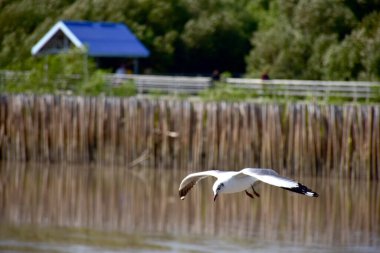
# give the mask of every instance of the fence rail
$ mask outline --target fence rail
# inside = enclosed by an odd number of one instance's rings
[[[363,99],[370,100],[376,98],[380,98],[380,82],[352,81],[328,81],[306,80],[298,80],[276,79],[270,80],[239,78],[226,78],[224,81],[234,87],[254,91],[257,95],[270,96],[286,96],[313,97],[325,99],[332,97],[346,98],[352,100]],[[211,77],[166,76],[156,75],[115,74],[110,74],[105,76],[107,85],[114,86],[130,80],[134,82],[139,92],[142,93],[156,91],[167,93],[174,93],[197,94],[201,91],[213,87],[213,82]],[[5,71],[0,71],[0,85],[3,86],[12,81],[28,78],[29,72]],[[78,79],[78,76],[70,76],[71,79]],[[58,78],[57,82],[61,81]]]
[[[109,75],[106,77],[107,83],[113,85],[117,85],[124,82],[132,79],[135,83],[140,94],[141,93],[155,91],[160,91],[168,93],[179,93],[196,94],[203,90],[211,87],[212,83],[211,78],[207,77],[197,77],[175,76],[144,75],[122,74],[123,75],[117,74],[113,75]]]
[[[297,80],[277,79],[269,80],[240,78],[227,78],[225,82],[237,88],[251,90],[255,91],[259,95],[291,96],[312,97],[323,98],[336,97],[354,99],[371,99],[380,96],[380,82],[352,81],[328,81],[306,80]],[[107,76],[107,83],[111,85],[117,85],[128,80],[134,81],[140,93],[154,91],[160,91],[170,93],[185,93],[196,94],[205,89],[212,87],[212,79],[208,77],[163,76],[153,75],[121,75],[115,74]]]
[[[253,79],[231,78],[227,78],[226,82],[238,88],[248,89],[257,91],[257,94],[262,95],[294,96],[303,96],[322,97],[326,98],[331,97],[340,97],[356,99],[370,99],[379,96],[380,87],[380,83],[376,82],[352,81],[326,81],[304,80],[293,80],[279,79],[269,80]]]

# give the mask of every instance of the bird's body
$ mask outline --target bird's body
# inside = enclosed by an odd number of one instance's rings
[[[291,179],[279,175],[278,173],[271,169],[246,168],[240,171],[224,171],[212,170],[194,173],[187,175],[182,181],[179,188],[179,194],[181,199],[184,199],[186,195],[197,182],[202,179],[210,176],[218,178],[213,185],[214,201],[219,194],[224,193],[235,193],[243,191],[250,197],[253,198],[253,195],[248,192],[251,189],[256,196],[261,196],[255,191],[254,187],[258,182],[262,182],[308,196],[313,197],[318,197],[318,194],[305,186]]]
[[[222,183],[224,184],[224,189],[223,193],[235,193],[240,192],[245,190],[258,181],[254,178],[249,176],[237,176],[239,172],[226,172],[218,171],[219,175],[220,175],[215,183],[219,184]],[[230,178],[234,178],[234,180],[230,180]]]

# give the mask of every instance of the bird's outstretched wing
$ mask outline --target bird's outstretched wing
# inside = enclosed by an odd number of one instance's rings
[[[198,181],[200,181],[200,180],[210,176],[217,177],[220,172],[216,170],[208,170],[210,171],[206,171],[194,173],[187,175],[182,181],[179,188],[179,197],[183,200],[187,194]]]
[[[263,182],[271,185],[283,188],[283,189],[302,194],[312,197],[319,197],[318,193],[312,191],[312,190],[305,186],[289,178],[281,176],[275,171],[271,169],[246,168],[246,169],[241,170],[240,174],[241,173],[250,176],[254,177]]]

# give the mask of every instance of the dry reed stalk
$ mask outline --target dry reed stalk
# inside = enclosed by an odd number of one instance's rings
[[[315,131],[319,128],[316,128],[315,123],[316,123],[314,119],[315,117],[315,108],[313,104],[310,105],[306,107],[307,121],[307,139],[308,155],[308,159],[309,163],[308,164],[311,174],[315,174],[317,170],[316,165],[316,145],[315,141],[316,137],[315,136]]]
[[[205,125],[207,130],[204,139],[205,137],[205,143],[208,143],[205,147],[205,156],[208,158],[206,162],[206,168],[203,169],[212,169],[215,164],[216,164],[217,160],[217,153],[215,150],[217,147],[217,133],[218,135],[217,126],[217,121],[216,116],[217,118],[216,109],[217,109],[215,103],[207,103],[206,106],[206,121]]]
[[[310,168],[309,157],[310,157],[309,152],[309,147],[307,141],[308,140],[307,135],[307,123],[306,106],[305,104],[301,104],[301,120],[300,125],[301,123],[300,140],[301,144],[300,157],[300,164],[299,171],[298,175],[306,175],[305,170],[307,170],[303,168]]]
[[[333,131],[334,130],[334,126],[335,114],[334,116],[335,111],[331,111],[331,107],[326,107],[324,111],[325,115],[323,116],[327,117],[327,121],[326,134],[327,144],[326,142],[327,147],[326,156],[326,168],[325,170],[327,174],[326,176],[330,176],[330,172],[333,168],[333,146],[335,135]]]
[[[295,119],[295,124],[294,122],[295,127],[294,142],[295,144],[293,152],[294,152],[294,167],[295,175],[299,175],[302,164],[302,158],[303,154],[302,153],[303,149],[302,140],[302,122],[303,118],[302,109],[300,104],[297,104],[295,109],[296,114]]]
[[[142,150],[141,145],[142,147],[143,143],[140,139],[140,132],[142,128],[142,119],[143,115],[141,115],[142,110],[141,108],[141,104],[143,104],[145,100],[136,100],[135,106],[135,110],[133,113],[133,118],[132,122],[133,128],[133,136],[132,136],[134,144],[133,143],[133,148],[132,152],[133,156],[133,160],[137,158],[141,154]]]
[[[119,99],[114,98],[110,101],[110,103],[107,109],[108,109],[107,116],[108,116],[107,120],[109,131],[108,129],[109,135],[108,140],[108,144],[107,146],[108,152],[106,152],[108,157],[106,160],[108,165],[109,164],[114,164],[118,156],[118,138],[119,134],[118,131],[119,127],[120,111]]]
[[[343,120],[344,120],[343,124],[344,126],[342,130],[343,131],[342,136],[342,155],[341,159],[340,168],[339,168],[342,172],[346,176],[350,174],[350,168],[351,170],[349,158],[350,160],[350,154],[351,146],[350,144],[352,139],[351,138],[351,127],[352,123],[353,107],[349,106],[343,109]]]
[[[294,160],[293,156],[294,150],[294,131],[295,125],[294,112],[294,108],[292,105],[288,105],[287,108],[287,112],[286,114],[288,115],[287,126],[287,147],[286,164],[289,170],[293,171],[294,165]]]
[[[131,146],[130,151],[130,156],[132,160],[136,157],[138,156],[139,138],[139,124],[138,126],[139,117],[138,112],[139,114],[139,102],[138,100],[133,98],[132,100],[133,102],[131,107],[129,107],[130,119],[129,117],[130,123],[130,137],[131,141],[129,142]]]
[[[103,130],[104,132],[104,120],[105,114],[104,116],[105,98],[103,97],[99,97],[98,99],[97,97],[96,110],[96,138],[97,142],[96,157],[100,160],[97,162],[102,163],[103,160],[104,162],[104,135]]]
[[[253,164],[249,162],[250,158],[250,133],[251,129],[249,127],[249,109],[246,103],[241,103],[240,102],[239,107],[240,123],[241,121],[240,128],[239,140],[238,142],[237,149],[239,153],[239,162],[238,167],[242,168],[243,167],[249,167]]]
[[[78,163],[83,162],[87,162],[89,161],[88,152],[88,132],[87,134],[88,128],[88,114],[86,113],[85,102],[87,99],[83,97],[78,97],[76,103],[77,104],[76,109],[75,117],[77,118],[77,128],[76,132],[77,138],[77,149],[78,151],[76,155],[76,159],[75,162]]]
[[[353,123],[353,146],[357,147],[353,149],[353,155],[352,153],[353,162],[352,166],[355,167],[359,167],[361,164],[360,160],[361,158],[361,142],[360,133],[363,130],[361,124],[360,110],[357,110],[359,109],[355,107],[354,114],[353,113],[354,118]]]
[[[252,137],[251,138],[251,142],[250,146],[251,146],[253,150],[252,150],[250,155],[253,159],[252,160],[252,165],[256,166],[258,167],[260,163],[261,163],[259,154],[260,154],[261,145],[261,141],[260,137],[262,134],[262,128],[260,124],[261,123],[259,120],[260,116],[258,115],[258,111],[259,111],[256,104],[255,104],[250,107],[251,108],[250,112],[251,130]]]
[[[25,102],[24,106],[25,108],[25,118],[24,116],[25,122],[25,126],[26,126],[25,130],[25,134],[26,142],[25,140],[26,146],[26,151],[27,157],[26,155],[27,160],[31,160],[37,158],[34,156],[37,143],[36,142],[36,134],[33,126],[34,122],[34,116],[33,112],[34,102],[34,98],[29,96],[24,100]]]
[[[230,147],[230,154],[233,154],[230,157],[232,161],[231,160],[230,166],[229,168],[234,170],[239,169],[239,154],[241,153],[241,149],[239,149],[240,137],[241,128],[240,125],[240,111],[236,102],[235,104],[234,102],[231,113],[232,112],[231,116],[232,120],[231,125],[232,129],[231,130],[232,137]]]
[[[223,166],[227,166],[226,162],[228,157],[226,157],[227,150],[228,148],[228,144],[226,143],[227,135],[227,126],[228,122],[227,121],[226,104],[225,102],[221,102],[219,106],[220,115],[218,119],[218,123],[219,135],[219,143],[217,153],[218,151],[218,168],[222,168]]]
[[[270,149],[268,140],[269,136],[268,129],[269,131],[268,120],[268,105],[264,105],[261,112],[261,117],[260,121],[263,129],[267,129],[266,130],[262,132],[262,134],[260,138],[261,139],[260,162],[263,167],[271,167],[270,160],[268,156],[268,153]]]
[[[380,116],[379,107],[376,107],[373,109],[374,111],[373,129],[372,136],[372,148],[371,153],[372,159],[371,168],[371,179],[375,179],[376,180],[380,179],[380,127]]]
[[[86,136],[87,140],[86,143],[87,147],[86,152],[87,152],[86,157],[88,158],[87,162],[91,163],[95,161],[95,157],[94,156],[96,145],[95,141],[96,133],[95,112],[95,105],[94,98],[90,97],[85,100],[85,112],[87,119],[87,125]]]
[[[371,143],[372,131],[373,131],[372,127],[373,123],[372,124],[373,118],[372,107],[366,105],[363,109],[365,118],[364,140],[364,163],[362,168],[359,173],[361,178],[371,179],[371,175],[371,147]]]
[[[363,166],[364,164],[364,156],[365,152],[364,147],[364,134],[365,124],[364,122],[362,110],[360,108],[356,108],[357,122],[356,126],[357,128],[356,137],[358,150],[357,148],[357,166]]]
[[[335,127],[334,128],[334,143],[333,154],[334,154],[333,158],[334,162],[334,167],[332,168],[339,168],[341,156],[342,152],[341,153],[342,145],[342,127],[343,129],[342,122],[343,122],[342,115],[342,108],[340,108],[334,107],[337,113],[336,114],[335,120],[334,123]]]
[[[154,144],[154,115],[155,117],[154,110],[154,105],[151,101],[147,100],[147,104],[146,111],[148,120],[147,120],[145,133],[147,144],[148,155],[149,155],[153,156]],[[147,165],[151,167],[153,166],[153,159],[150,159],[148,164]]]
[[[277,160],[276,158],[277,164],[276,168],[280,170],[283,170],[285,165],[284,166],[285,156],[285,148],[286,142],[285,133],[283,128],[284,128],[283,124],[282,124],[283,108],[282,108],[278,106],[276,110],[276,129],[277,137],[280,141],[277,143],[279,151],[279,156]]]
[[[123,125],[122,123],[123,129],[120,137],[120,139],[121,137],[124,144],[123,158],[124,156],[124,164],[130,163],[131,159],[131,146],[130,138],[131,140],[130,131],[130,113],[129,115],[130,100],[124,99],[122,103],[123,113],[124,111],[123,120]]]
[[[159,125],[157,131],[158,129],[158,137],[160,140],[160,144],[159,146],[161,147],[160,151],[160,163],[158,167],[159,168],[166,168],[170,166],[167,162],[168,159],[164,159],[169,155],[169,143],[168,136],[165,134],[170,131],[169,130],[168,121],[169,121],[168,117],[167,104],[165,100],[161,100],[160,102],[159,100]]]
[[[324,152],[323,138],[325,130],[324,127],[324,121],[321,115],[320,107],[314,106],[315,112],[315,121],[311,124],[315,127],[314,128],[313,132],[315,137],[316,153],[315,152],[316,159],[315,157],[316,162],[315,173],[321,174],[323,174],[319,172],[323,170],[323,164],[322,159]]]
[[[281,110],[280,106],[276,105],[273,105],[273,110],[272,114],[273,122],[273,132],[274,136],[272,138],[272,147],[276,149],[276,153],[272,154],[272,163],[274,164],[274,168],[278,169],[282,169],[283,167],[284,155],[284,142],[285,144],[281,121]]]
[[[181,162],[180,167],[179,167],[175,169],[184,168],[189,169],[190,167],[190,156],[191,148],[190,144],[191,136],[191,103],[187,101],[185,101],[184,100],[182,109],[180,112],[182,116],[181,119],[181,123],[178,129],[179,129],[180,152]]]
[[[201,168],[202,160],[203,134],[203,119],[204,111],[203,104],[198,102],[196,102],[195,104],[194,102],[192,121],[192,132],[191,130],[192,141],[191,146],[192,144],[191,158],[190,158],[192,162],[190,167],[194,170],[196,169],[198,170]]]
[[[6,117],[6,97],[2,96],[0,96],[0,151],[2,155],[4,153],[3,148],[5,145],[5,135]]]
[[[7,113],[8,118],[5,122],[6,126],[5,129],[5,133],[7,137],[7,139],[5,145],[5,157],[6,157],[11,160],[12,160],[12,157],[11,157],[13,149],[12,151],[12,147],[13,148],[11,141],[14,141],[12,129],[13,129],[12,126],[14,123],[14,114],[12,111],[13,107],[14,109],[13,102],[13,97],[10,97],[8,101],[7,108]]]
[[[20,121],[19,110],[21,106],[21,105],[19,97],[16,97],[13,101],[12,109],[13,121],[13,125],[11,129],[12,135],[13,139],[12,137],[11,151],[10,155],[12,159],[14,161],[19,153],[19,152],[18,148],[20,139],[19,132]]]
[[[167,104],[166,110],[167,114],[167,128],[168,128],[167,132],[162,133],[165,135],[168,145],[168,153],[167,155],[171,157],[166,163],[166,168],[174,168],[176,167],[177,159],[177,152],[175,146],[178,137],[178,133],[176,127],[176,119],[177,121],[179,115],[176,112],[175,107],[179,106],[178,101],[170,100],[169,100]]]
[[[232,116],[233,114],[231,105],[227,105],[227,106],[224,110],[224,118],[220,123],[223,128],[224,128],[223,135],[223,141],[224,143],[221,155],[223,156],[222,164],[227,168],[231,168],[231,165],[234,161],[233,147],[231,141],[232,143],[233,129],[233,120]]]

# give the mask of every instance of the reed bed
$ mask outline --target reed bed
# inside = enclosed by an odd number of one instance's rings
[[[205,235],[234,238],[252,238],[269,241],[290,241],[302,245],[308,244],[315,245],[380,245],[380,184],[363,180],[357,180],[354,185],[349,179],[338,179],[314,177],[296,178],[319,192],[319,199],[307,197],[262,184],[258,189],[262,197],[251,200],[243,193],[220,196],[214,204],[212,200],[212,180],[206,180],[193,189],[184,201],[179,200],[177,193],[179,182],[186,173],[184,170],[162,170],[141,168],[129,170],[122,167],[45,165],[33,164],[2,163],[0,167],[0,224],[41,226],[89,228],[106,231],[121,231],[129,233],[152,233],[181,236],[198,235]]]
[[[239,169],[243,167],[270,167],[282,172],[299,176],[310,175],[336,176],[353,178],[380,179],[380,105],[319,105],[311,103],[290,103],[286,104],[237,102],[233,103],[219,102],[196,102],[192,101],[136,98],[87,97],[43,95],[1,95],[0,100],[0,159],[10,161],[89,163],[108,165],[139,166],[147,167],[185,169],[189,171],[211,169]]]

